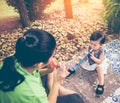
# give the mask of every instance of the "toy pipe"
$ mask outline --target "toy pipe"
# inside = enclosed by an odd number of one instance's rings
[[[92,49],[88,52],[89,53],[85,55],[84,58],[79,61],[79,63],[77,63],[72,67],[67,69],[69,73],[70,74],[66,77],[68,77],[73,74],[74,74],[77,69],[83,62],[84,61],[86,60],[88,56],[92,53],[93,50]],[[54,59],[52,59],[49,63],[50,67],[55,68],[53,67],[60,68],[60,66],[56,60]]]
[[[88,55],[87,53],[81,61],[80,59],[80,62],[76,64],[71,68],[68,69],[69,75],[66,77],[68,77],[73,74],[74,74],[77,69],[83,62],[84,61],[86,60],[88,56],[92,53],[93,50],[91,49],[88,53]]]

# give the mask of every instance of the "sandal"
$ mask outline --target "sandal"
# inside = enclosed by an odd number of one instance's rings
[[[96,89],[96,94],[98,95],[102,95],[104,92],[104,85],[101,85],[99,84]],[[100,91],[100,89],[101,89],[101,90]]]

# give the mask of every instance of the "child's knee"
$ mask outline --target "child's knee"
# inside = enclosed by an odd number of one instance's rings
[[[96,71],[103,71],[101,66],[97,66],[96,69]]]

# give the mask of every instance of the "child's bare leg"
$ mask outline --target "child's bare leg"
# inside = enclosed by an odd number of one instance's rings
[[[99,65],[96,69],[98,76],[98,80],[100,85],[104,85],[104,74],[102,69]]]
[[[96,89],[96,94],[100,95],[104,93],[104,74],[102,68],[100,66],[96,68],[98,75],[98,79],[99,83]]]

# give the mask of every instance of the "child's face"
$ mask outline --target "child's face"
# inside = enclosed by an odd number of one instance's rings
[[[97,41],[92,41],[91,39],[90,44],[90,46],[92,50],[98,50],[102,45],[102,43],[101,45],[99,40]]]

